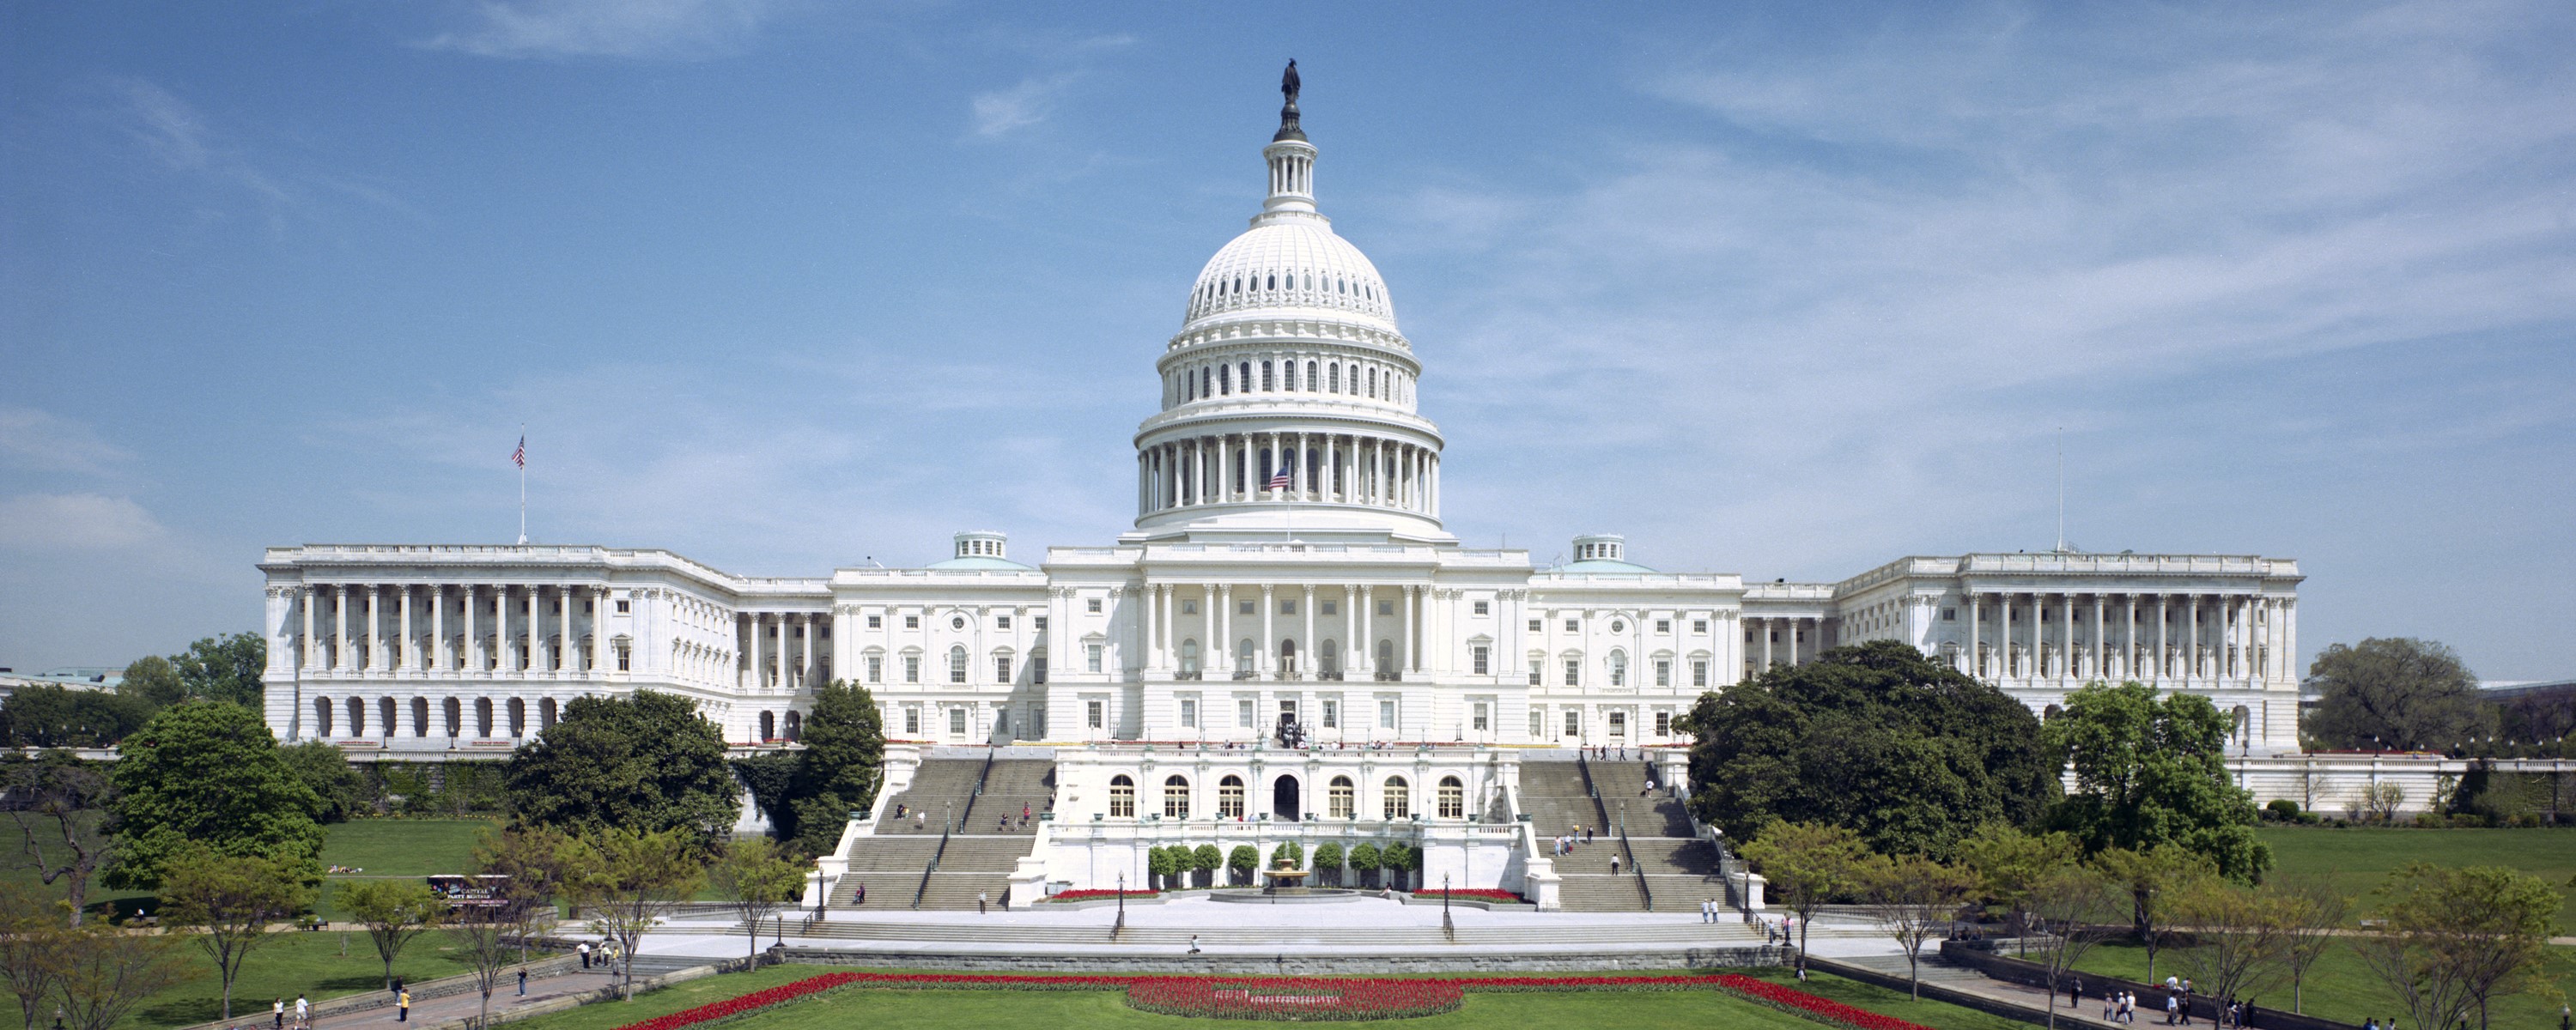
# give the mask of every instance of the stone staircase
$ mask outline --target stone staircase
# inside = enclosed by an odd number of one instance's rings
[[[978,893],[984,894],[991,905],[1000,907],[1005,901],[1009,876],[1019,859],[1032,854],[1034,833],[952,835],[937,870],[931,873],[919,907],[928,910],[974,910]]]
[[[876,829],[877,836],[913,834],[939,835],[945,829],[947,820],[967,818],[979,774],[984,770],[983,758],[968,759],[925,759],[919,764],[908,787],[889,802]],[[904,814],[899,819],[894,815],[899,806]]]
[[[982,796],[973,803],[972,823],[961,828],[972,833],[1034,835],[1039,817],[1053,811],[1055,792],[1055,762],[1043,760],[1016,759],[994,761]],[[1024,824],[1020,819],[1025,811],[1029,820]]]
[[[829,901],[833,907],[876,911],[911,910],[918,891],[921,909],[973,910],[980,892],[992,906],[1003,905],[1009,877],[1020,859],[1032,853],[1039,814],[1052,810],[1055,774],[1051,759],[993,760],[988,775],[984,758],[925,758],[906,789],[889,801],[874,834],[855,838],[848,871]],[[942,852],[940,837],[952,819],[959,823]],[[858,902],[858,888],[866,886],[866,902]],[[1024,808],[1031,816],[1024,826],[1019,818]],[[903,806],[904,816],[896,818],[897,805]]]
[[[1642,762],[1589,762],[1593,782],[1602,790],[1598,803],[1587,791],[1582,767],[1573,761],[1523,760],[1520,772],[1521,803],[1545,849],[1552,839],[1578,825],[1594,828],[1593,843],[1576,845],[1571,855],[1554,857],[1561,905],[1568,911],[1645,911],[1650,889],[1655,912],[1696,912],[1702,900],[1726,898],[1714,847],[1692,838],[1684,803],[1659,791],[1643,798],[1634,793],[1644,785],[1647,766]],[[1615,830],[1624,819],[1634,854],[1633,867],[1622,853]],[[1610,866],[1613,855],[1621,857],[1620,871],[1613,876]]]

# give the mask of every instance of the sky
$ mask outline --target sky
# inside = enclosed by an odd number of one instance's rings
[[[1321,207],[1381,268],[1424,371],[1419,406],[1445,430],[1444,520],[1461,541],[1559,559],[1576,532],[1624,532],[1632,559],[1660,569],[1832,582],[1905,555],[2048,549],[2064,538],[2083,550],[2266,555],[2300,561],[2303,649],[2385,635],[2445,641],[2488,681],[2576,677],[2576,346],[2576,7],[2552,2],[2343,4],[991,5],[800,0],[310,0],[275,4],[0,4],[0,666],[112,665],[259,625],[261,547],[311,542],[506,543],[518,534],[517,439],[527,436],[527,532],[535,541],[666,548],[744,575],[823,575],[836,566],[937,561],[957,529],[1007,530],[1016,557],[1108,541],[1133,521],[1133,431],[1159,398],[1153,367],[1199,267],[1259,209],[1280,65],[1298,58]]]

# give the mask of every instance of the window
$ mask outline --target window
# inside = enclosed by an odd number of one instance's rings
[[[1671,736],[1672,713],[1665,711],[1659,711],[1655,713],[1654,726],[1655,735],[1659,737]]]
[[[1093,673],[1103,672],[1104,645],[1099,643],[1091,643],[1086,645],[1086,655],[1087,671]]]
[[[1247,599],[1238,601],[1237,606],[1237,613],[1241,615],[1257,615],[1256,602],[1252,600]]]
[[[1324,600],[1319,602],[1320,606],[1320,614],[1330,616],[1337,614],[1337,602],[1333,600]]]
[[[1464,798],[1463,783],[1455,776],[1442,777],[1437,789],[1437,813],[1439,818],[1448,819],[1459,819],[1464,817]]]
[[[1322,727],[1327,728],[1338,728],[1338,700],[1327,698],[1321,702]]]
[[[865,657],[866,680],[870,683],[881,683],[883,671],[883,655],[870,655]]]
[[[1185,777],[1173,774],[1165,779],[1163,794],[1163,816],[1168,819],[1188,819],[1190,810],[1189,783]]]
[[[1671,659],[1659,658],[1654,661],[1655,687],[1671,687]]]
[[[1255,708],[1255,700],[1250,698],[1243,698],[1238,700],[1238,720],[1237,724],[1239,728],[1255,728],[1257,715]]]
[[[1668,635],[1670,632],[1670,620],[1666,619],[1659,619],[1655,621],[1655,633],[1658,635]]]
[[[1047,683],[1047,656],[1042,653],[1032,657],[1031,663],[1032,683],[1041,685]]]
[[[1610,737],[1626,737],[1626,712],[1613,711],[1607,714],[1607,732]]]
[[[1012,682],[1012,656],[1006,655],[995,655],[995,682],[1006,684]]]
[[[1692,631],[1695,634],[1705,634],[1709,631],[1707,620],[1702,619],[1700,620],[1694,620]]]
[[[1240,820],[1245,815],[1245,789],[1243,781],[1235,775],[1227,775],[1220,782],[1217,814],[1219,818]]]
[[[1527,677],[1527,685],[1532,686],[1542,686],[1543,674],[1543,659],[1533,658],[1529,662]]]
[[[1529,712],[1529,735],[1533,738],[1543,737],[1544,732],[1544,723],[1543,710],[1533,707]]]
[[[1471,649],[1472,672],[1476,675],[1489,675],[1489,658],[1490,648],[1485,645],[1473,645]]]
[[[906,655],[904,659],[905,673],[904,682],[909,683],[919,683],[921,672],[921,658],[917,655]]]
[[[626,600],[620,600],[616,602],[614,610],[617,614],[628,614],[630,611],[630,602]]]
[[[1100,614],[1103,610],[1103,603],[1101,599],[1096,598],[1086,599],[1086,609],[1089,614]]]
[[[631,654],[630,645],[623,639],[616,642],[616,670],[622,672],[631,671]]]
[[[1610,685],[1614,687],[1622,687],[1626,686],[1627,659],[1624,653],[1614,651],[1608,658],[1608,670],[1610,678]]]
[[[1183,599],[1181,603],[1181,613],[1185,615],[1194,615],[1198,613],[1198,602],[1194,599]]]
[[[1703,688],[1708,686],[1709,663],[1708,659],[1692,659],[1692,686]]]
[[[948,709],[949,719],[949,733],[953,736],[964,736],[968,731],[968,710],[962,706],[955,706]]]
[[[1610,630],[1613,634],[1623,634],[1626,628],[1623,621],[1617,621],[1615,620],[1611,623]]]
[[[1392,616],[1394,613],[1394,602],[1390,600],[1381,600],[1377,602],[1377,614],[1381,616]]]
[[[909,630],[916,630],[920,628],[920,617],[917,615],[907,615],[905,618],[905,628]]]
[[[966,649],[961,645],[953,646],[949,654],[949,682],[953,684],[962,684],[967,682],[967,665],[968,657]]]
[[[1538,633],[1543,632],[1543,620],[1534,618],[1528,620],[1527,630],[1531,633]]]
[[[1284,615],[1296,615],[1296,600],[1283,600],[1279,602],[1279,614]]]
[[[1011,628],[1012,617],[1008,615],[998,615],[996,618],[996,628],[1002,630],[1007,630]]]
[[[1092,729],[1104,729],[1105,717],[1105,703],[1100,700],[1087,700],[1086,705],[1087,726]]]
[[[1956,612],[1955,608],[1945,607],[1941,609],[1941,617],[1943,621],[1956,621]]]
[[[1382,793],[1382,818],[1391,820],[1409,818],[1411,814],[1408,782],[1401,777],[1391,777],[1385,782]]]
[[[1473,704],[1472,715],[1472,729],[1481,732],[1488,731],[1490,727],[1489,711],[1491,703],[1480,701]]]
[[[1570,710],[1564,711],[1564,735],[1570,737],[1581,735],[1581,718],[1579,710]]]
[[[1486,616],[1490,614],[1490,602],[1479,600],[1472,603],[1472,613],[1477,616]]]
[[[1117,818],[1133,818],[1135,813],[1135,789],[1132,779],[1124,774],[1113,776],[1110,786],[1110,805],[1109,816]],[[1095,714],[1097,709],[1098,702],[1093,702]],[[1094,726],[1098,725],[1095,717]]]
[[[1198,702],[1194,699],[1185,698],[1179,700],[1179,715],[1180,725],[1184,728],[1198,728]]]
[[[1352,780],[1344,776],[1336,776],[1329,782],[1327,795],[1328,805],[1328,814],[1329,818],[1349,819],[1354,817],[1355,788]]]
[[[1579,632],[1579,621],[1576,619],[1569,619],[1565,620],[1564,632],[1575,633]]]
[[[904,710],[904,731],[907,736],[917,737],[920,733],[920,709],[916,706],[907,706]]]
[[[1570,657],[1564,660],[1564,669],[1563,686],[1579,686],[1581,663],[1579,657]]]
[[[1398,729],[1398,702],[1394,699],[1379,699],[1379,727],[1389,729]]]
[[[866,627],[871,630],[882,629],[882,616],[878,615],[870,615],[866,617]]]

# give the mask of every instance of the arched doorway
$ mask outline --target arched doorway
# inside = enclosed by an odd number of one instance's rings
[[[1291,822],[1301,821],[1299,783],[1293,775],[1281,775],[1274,781],[1274,794],[1272,806],[1273,819]]]

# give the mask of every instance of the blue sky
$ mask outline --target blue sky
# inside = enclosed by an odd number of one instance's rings
[[[1449,433],[1445,515],[1462,540],[1556,556],[1577,531],[1626,532],[1634,558],[1659,568],[1831,581],[1903,555],[2048,548],[2056,535],[2055,441],[2064,430],[2068,538],[2089,550],[2260,553],[2304,562],[2303,646],[2397,634],[2449,641],[2489,680],[2565,677],[2576,592],[2576,59],[2576,9],[2563,4],[1388,6],[843,5],[785,0],[508,0],[390,3],[6,5],[0,21],[0,665],[114,664],[257,623],[260,546],[304,542],[505,542],[517,532],[511,446],[527,424],[531,535],[542,541],[666,547],[744,574],[820,574],[839,564],[935,561],[956,528],[1006,529],[1018,554],[1109,539],[1132,519],[1132,431],[1157,397],[1152,367],[1199,265],[1257,210],[1279,63],[1299,58],[1323,208],[1386,272],[1402,324],[1427,364],[1420,403]]]

